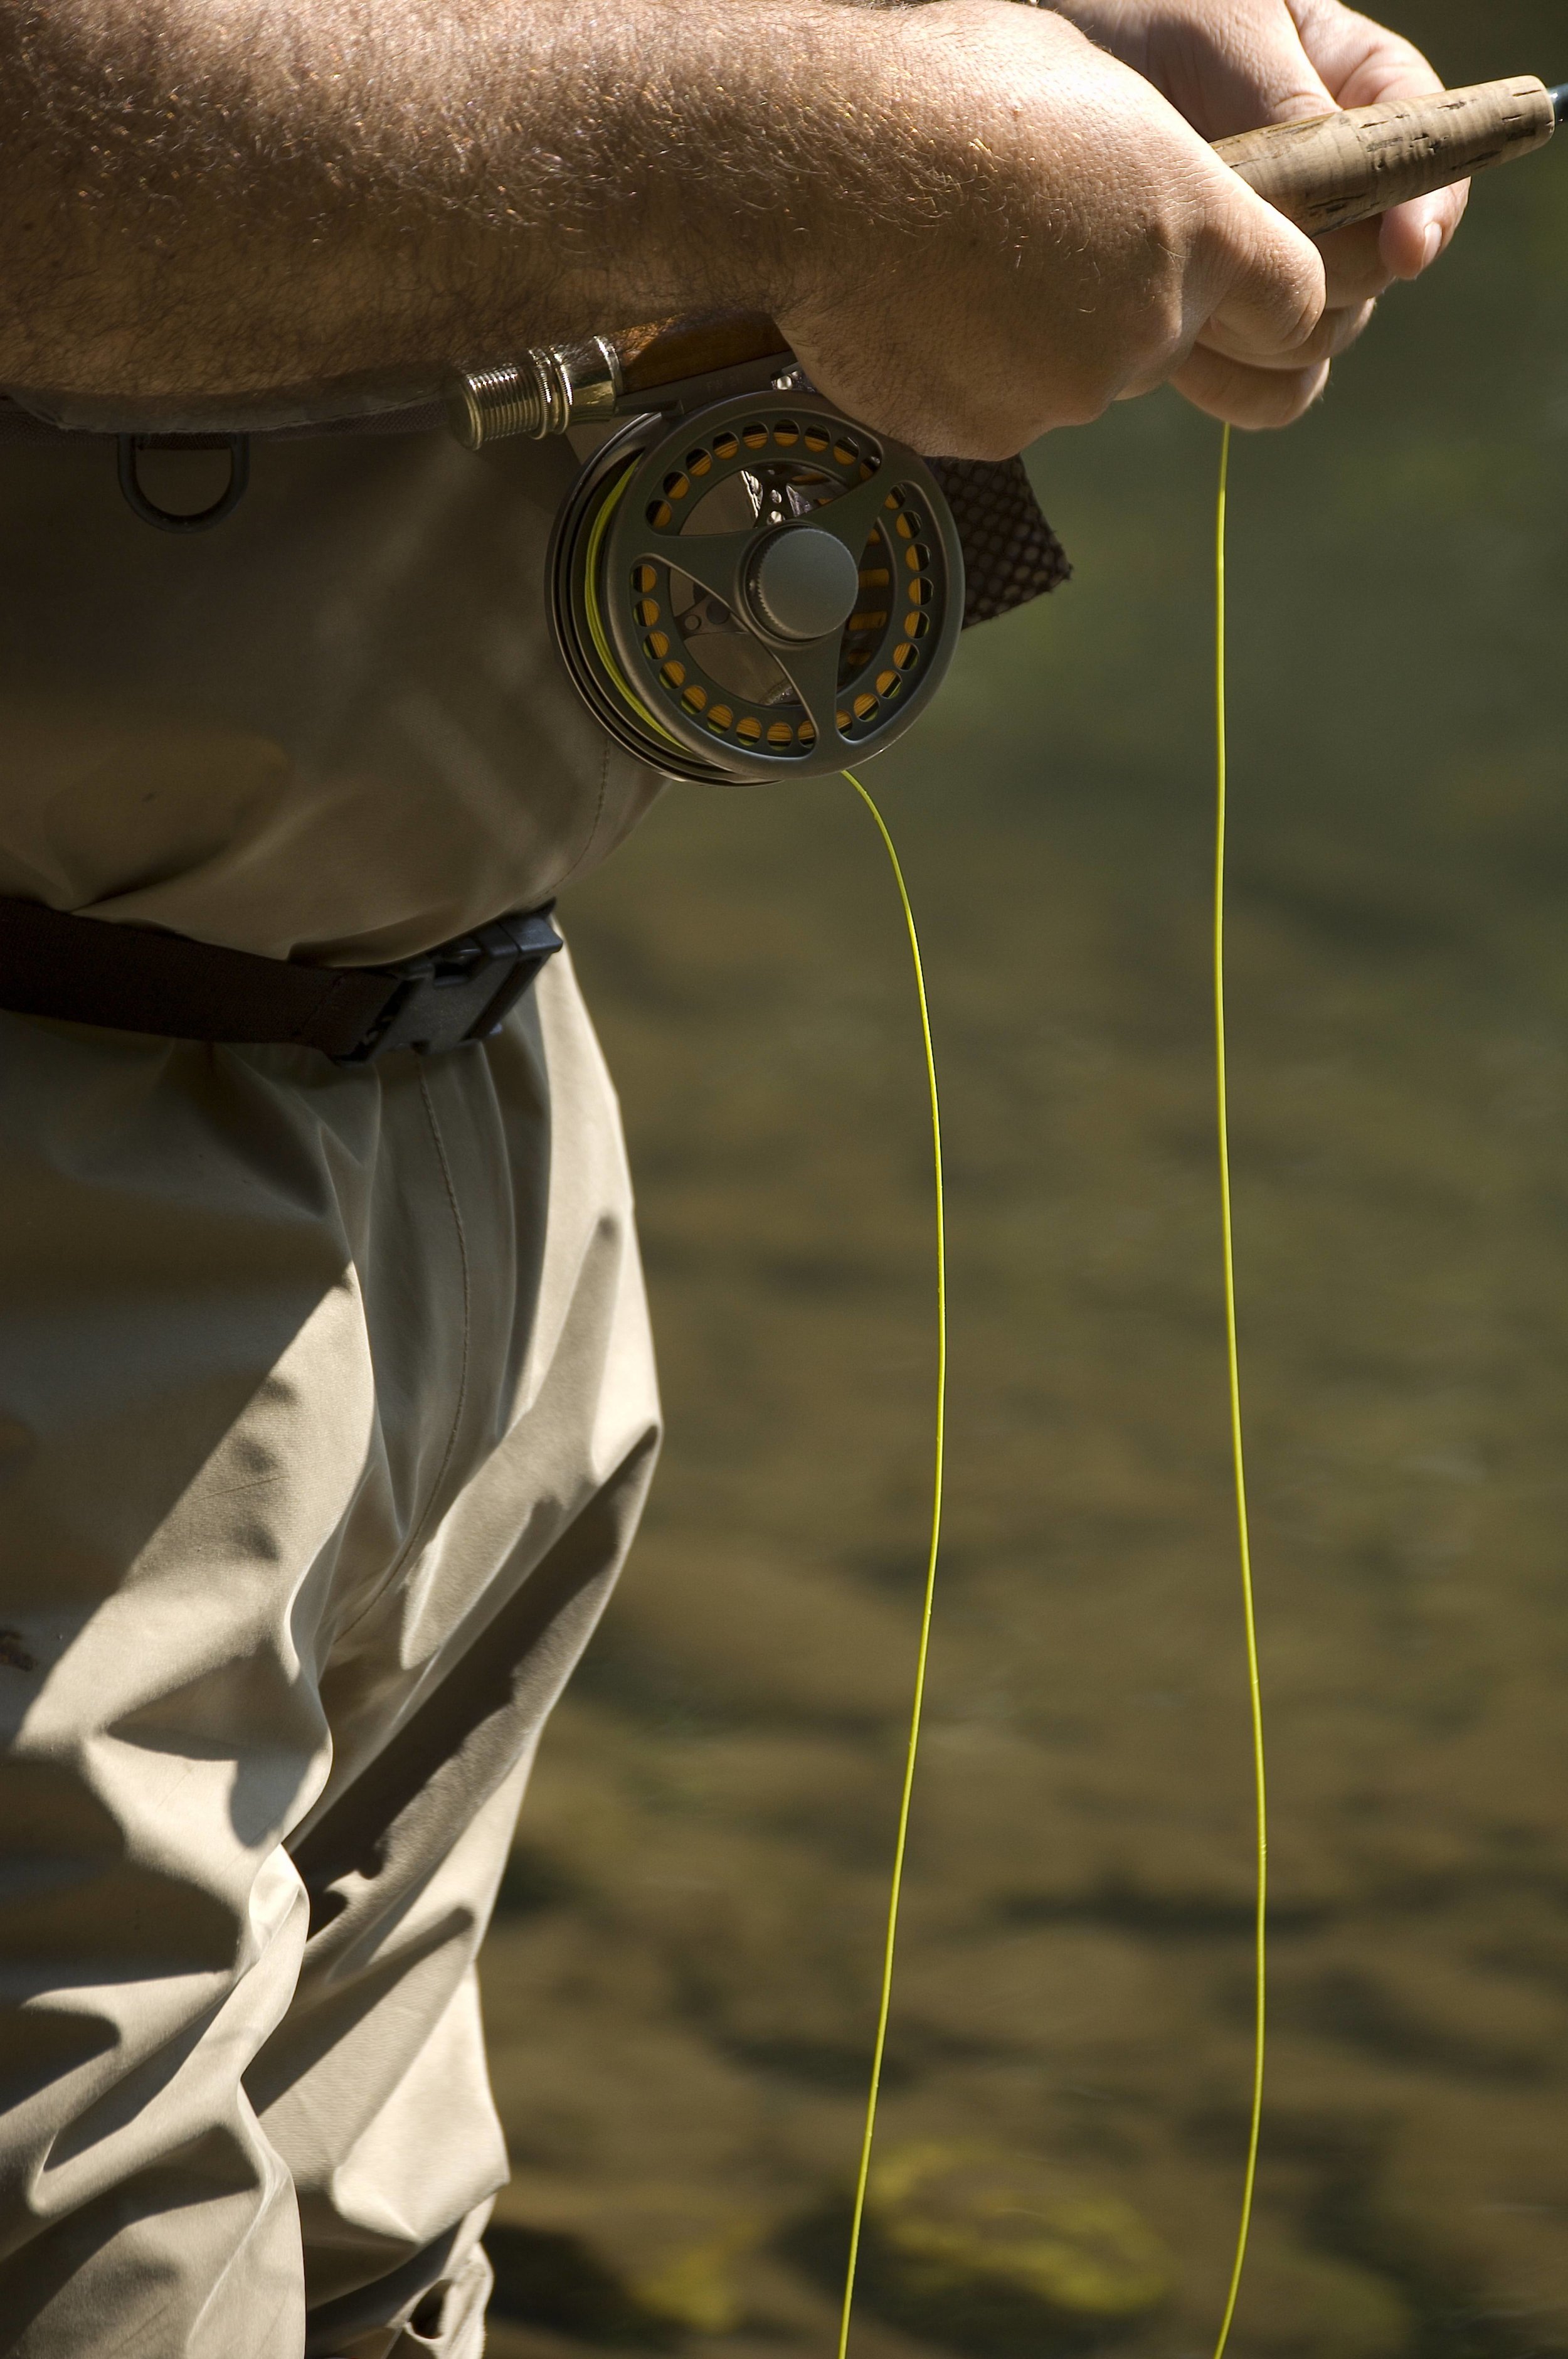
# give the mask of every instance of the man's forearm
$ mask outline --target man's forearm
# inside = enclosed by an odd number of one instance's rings
[[[872,8],[873,0],[0,0],[0,380],[62,422],[105,427],[265,423],[428,394],[450,367],[658,316],[756,310],[772,313],[824,392],[870,425],[930,449],[995,457],[1166,376],[1211,326],[1271,372],[1238,384],[1236,416],[1258,423],[1292,416],[1321,383],[1322,267],[1313,248],[1231,174],[1152,88],[1053,12],[992,0]]]
[[[782,307],[817,258],[824,216],[841,204],[844,226],[932,201],[935,190],[901,185],[897,152],[857,103],[867,22],[849,0],[52,0],[45,6],[0,5],[0,199],[10,231],[0,284],[0,381],[111,423],[194,419],[269,400],[319,406],[358,392],[417,395],[450,368],[541,342],[683,311]]]

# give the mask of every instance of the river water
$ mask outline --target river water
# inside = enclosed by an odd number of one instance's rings
[[[1568,155],[1552,151],[1479,188],[1461,245],[1426,286],[1397,291],[1316,415],[1289,436],[1238,443],[1233,480],[1232,1095],[1240,1310],[1273,1811],[1271,2067],[1254,2251],[1231,2348],[1244,2359],[1509,2359],[1568,2350]],[[939,710],[870,774],[904,854],[925,938],[948,1133],[953,1321],[951,1494],[881,2136],[890,2173],[941,2164],[957,2225],[942,2299],[882,2254],[855,2327],[863,2359],[954,2350],[1206,2359],[1221,2310],[1239,2198],[1250,2068],[1251,1776],[1227,1443],[1206,965],[1211,822],[1208,555],[1218,431],[1163,395],[1039,447],[1030,463],[1078,571],[1057,598],[969,636]],[[766,795],[680,788],[564,914],[626,1106],[671,1430],[653,1506],[621,1594],[546,1744],[483,1973],[488,2025],[516,2176],[501,2206],[496,2356],[678,2344],[724,2359],[830,2351],[844,2184],[854,2165],[922,1567],[932,1381],[929,1191],[918,1039],[896,904],[871,825],[841,784]],[[1523,70],[1568,76],[1568,18],[1543,0],[1411,0],[1391,11],[1454,82]],[[1016,2186],[1050,2260],[1030,2302],[987,2299],[983,2223],[962,2220],[965,2177]]]

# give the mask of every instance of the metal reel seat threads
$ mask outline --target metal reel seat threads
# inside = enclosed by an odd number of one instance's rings
[[[918,716],[944,674],[963,618],[962,558],[946,499],[921,459],[848,422],[816,398],[796,395],[772,404],[749,396],[668,421],[637,419],[591,461],[562,513],[552,557],[552,611],[567,667],[604,726],[635,757],[676,777],[740,783],[829,773],[882,749]]]

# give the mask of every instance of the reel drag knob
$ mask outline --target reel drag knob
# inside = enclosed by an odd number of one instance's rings
[[[778,527],[764,542],[752,560],[746,581],[747,603],[761,627],[784,639],[803,642],[821,638],[842,627],[853,613],[859,598],[860,569],[847,544],[829,532],[804,524]]]
[[[964,622],[963,559],[950,509],[934,473],[916,454],[846,419],[814,394],[779,390],[731,398],[677,417],[635,419],[590,459],[558,517],[550,560],[552,616],[557,645],[576,685],[607,733],[635,758],[676,778],[741,784],[830,774],[883,750],[916,719],[939,686]]]

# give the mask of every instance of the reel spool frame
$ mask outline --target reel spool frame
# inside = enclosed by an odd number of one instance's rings
[[[562,658],[589,708],[623,750],[669,776],[703,782],[752,785],[834,773],[890,745],[925,710],[944,677],[964,620],[964,560],[948,501],[925,462],[902,446],[849,422],[820,397],[803,390],[772,388],[720,400],[680,414],[635,418],[604,443],[585,468],[558,516],[549,556],[552,624]]]

